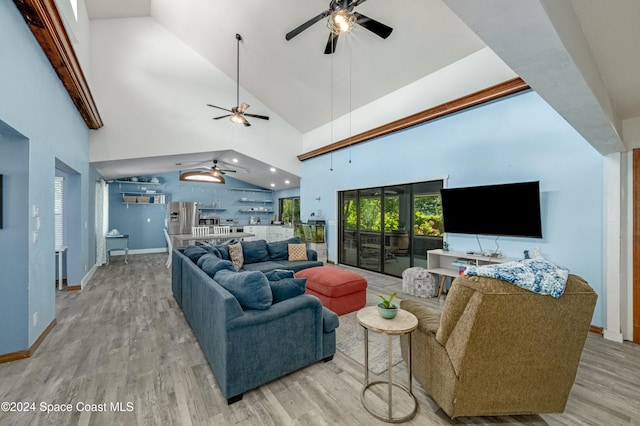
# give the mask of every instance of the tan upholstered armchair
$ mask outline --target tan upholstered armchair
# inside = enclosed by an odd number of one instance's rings
[[[446,299],[441,317],[434,314],[419,301],[406,299],[401,302],[401,308],[413,313],[419,320],[418,329],[413,332],[412,368],[414,375],[441,408],[451,417],[563,412],[576,376],[578,366],[598,296],[581,277],[570,275],[563,295],[559,298],[540,295],[493,278],[462,276],[456,279]],[[403,358],[407,357],[405,336],[402,346]]]

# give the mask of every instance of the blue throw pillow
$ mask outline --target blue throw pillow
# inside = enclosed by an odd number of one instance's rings
[[[254,241],[241,241],[243,255],[244,259],[244,263],[253,263],[269,261],[270,260],[269,255],[267,248],[267,244],[265,240],[258,240]]]
[[[268,280],[271,281],[278,281],[285,278],[293,278],[294,276],[294,271],[290,270],[280,269],[275,269],[264,273]]]
[[[183,254],[189,258],[192,262],[197,263],[197,262],[202,255],[209,253],[204,247],[200,246],[187,246],[184,250]]]
[[[216,245],[212,248],[219,252],[219,257],[222,259],[226,260],[230,260],[230,257],[228,248],[228,244],[219,244],[221,245]]]
[[[267,244],[267,247],[270,258],[270,260],[274,261],[281,260],[288,260],[288,244],[297,244],[301,243],[300,237],[293,237],[289,239],[282,241],[271,242]]]
[[[210,277],[214,278],[216,273],[221,270],[235,271],[235,268],[232,262],[225,260],[219,258],[211,254],[208,254],[201,257],[198,264],[204,272],[208,274]]]
[[[273,296],[267,279],[263,273],[258,271],[234,272],[227,270],[220,270],[215,275],[215,280],[235,297],[238,301],[243,309],[267,310],[272,304]]]
[[[304,294],[306,289],[306,278],[285,278],[277,281],[269,281],[271,289],[273,302],[274,304],[300,295]]]
[[[217,258],[214,254],[210,253],[207,253],[203,255],[197,260],[197,266],[202,269],[203,262],[207,259],[212,258]]]

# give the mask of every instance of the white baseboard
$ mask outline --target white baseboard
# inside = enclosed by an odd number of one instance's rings
[[[162,253],[168,253],[168,249],[165,247],[160,248],[138,249],[132,249],[128,250],[128,254],[130,255],[135,254],[139,254]],[[123,256],[124,254],[124,250],[112,250],[111,252],[111,256]]]
[[[608,340],[620,343],[624,342],[623,341],[623,337],[622,333],[618,332],[611,331],[606,329],[604,329],[603,333],[603,337]]]
[[[92,267],[85,275],[82,279],[80,285],[81,285],[81,289],[83,289],[85,285],[89,282],[92,277],[97,270],[97,268],[101,265],[95,264]]]

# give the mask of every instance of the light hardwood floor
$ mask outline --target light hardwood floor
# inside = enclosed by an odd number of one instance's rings
[[[113,257],[110,265],[100,267],[83,291],[57,293],[57,325],[31,358],[0,365],[0,401],[31,402],[36,403],[35,412],[0,412],[0,425],[262,425],[366,425],[385,424],[371,417],[361,406],[359,395],[364,376],[362,366],[339,352],[331,362],[316,364],[246,393],[242,401],[229,406],[219,390],[209,367],[181,311],[171,294],[169,271],[165,268],[166,254],[129,255],[129,265],[125,265],[122,257]],[[564,414],[449,419],[414,380],[414,390],[419,406],[417,416],[406,424],[419,425],[453,424],[612,425],[640,425],[640,345],[612,343],[590,333],[583,355],[578,376]],[[376,294],[397,291],[402,299],[401,279],[360,271],[369,280],[369,290]],[[71,412],[40,412],[42,404],[72,404]],[[106,404],[106,412],[79,411],[78,404]],[[406,378],[406,365],[400,362],[394,369],[394,378]],[[124,411],[111,411],[111,403],[121,402]],[[424,302],[437,310],[441,307],[435,298]]]

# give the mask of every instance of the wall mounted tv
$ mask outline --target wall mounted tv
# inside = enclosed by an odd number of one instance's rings
[[[542,238],[539,181],[494,185],[441,189],[444,231],[448,233]]]

